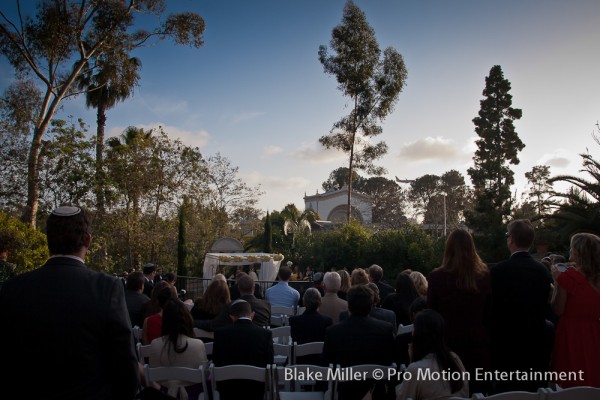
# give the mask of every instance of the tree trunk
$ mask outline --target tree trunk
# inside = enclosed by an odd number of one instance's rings
[[[39,189],[39,183],[38,181],[39,175],[41,142],[48,124],[47,122],[43,122],[40,126],[35,128],[28,158],[27,195],[27,201],[25,209],[22,216],[22,221],[28,224],[32,227],[36,227],[36,217],[38,209]]]
[[[98,105],[97,112],[97,127],[96,150],[96,169],[95,173],[96,177],[96,204],[98,212],[102,216],[105,212],[104,193],[105,187],[105,183],[103,167],[103,160],[104,142],[106,119],[106,104],[102,102]]]

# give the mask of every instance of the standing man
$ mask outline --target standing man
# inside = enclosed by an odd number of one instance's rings
[[[530,221],[521,219],[510,222],[506,235],[507,245],[511,255],[509,259],[499,263],[491,269],[492,297],[493,301],[492,336],[492,358],[494,369],[500,371],[549,371],[550,352],[551,346],[549,342],[551,336],[546,321],[549,309],[552,279],[550,273],[544,265],[534,259],[529,252],[535,236],[533,226]],[[497,382],[496,392],[501,392],[521,390],[534,392],[548,384],[544,381],[514,379]]]
[[[152,263],[148,263],[143,267],[144,281],[144,289],[143,293],[147,296],[151,298],[153,287],[154,289],[154,279],[156,275],[156,266]]]
[[[0,332],[0,342],[5,344],[2,356],[4,362],[11,367],[3,373],[3,382],[21,390],[27,398],[86,399],[133,399],[139,387],[139,371],[133,345],[133,338],[122,285],[119,279],[106,274],[89,270],[84,263],[84,258],[91,242],[90,220],[86,211],[78,207],[62,206],[52,211],[47,221],[47,237],[50,259],[40,268],[17,276],[5,283],[0,292],[0,318],[4,324]],[[45,363],[50,372],[33,367],[37,362]]]

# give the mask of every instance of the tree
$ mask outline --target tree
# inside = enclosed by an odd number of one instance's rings
[[[407,200],[406,194],[400,186],[395,181],[382,177],[371,177],[360,182],[359,190],[371,196],[372,200],[372,222],[378,224],[381,228],[388,229],[398,229],[404,225],[407,220],[406,216]]]
[[[581,171],[589,175],[588,179],[581,177],[569,175],[559,175],[549,179],[548,183],[552,184],[556,182],[565,182],[573,185],[564,193],[558,193],[554,192],[554,196],[562,201],[554,201],[554,205],[558,207],[558,211],[548,217],[558,222],[559,229],[564,238],[568,240],[572,234],[580,232],[588,232],[600,235],[600,163],[588,152],[580,154],[583,168]],[[600,146],[600,141],[595,134],[594,138]]]
[[[349,186],[349,169],[346,167],[339,167],[331,172],[327,180],[322,183],[323,190],[328,191],[335,190],[339,190],[345,186]],[[359,187],[364,179],[355,171],[353,171],[352,176],[352,180],[354,188]]]
[[[535,209],[538,216],[543,216],[549,209],[548,199],[553,189],[553,184],[549,182],[550,174],[549,166],[542,165],[538,165],[533,167],[531,171],[525,173],[525,176],[530,186],[528,199],[535,205]]]
[[[296,243],[299,237],[310,235],[312,231],[312,223],[319,219],[318,215],[314,210],[310,209],[300,212],[294,204],[290,203],[284,207],[281,213],[284,220],[283,227],[283,232],[285,236],[291,235],[291,244],[290,253],[291,257],[297,259]]]
[[[103,157],[106,119],[106,111],[133,94],[133,89],[139,80],[139,70],[141,63],[138,58],[129,56],[124,49],[118,48],[112,52],[102,53],[90,60],[94,65],[79,76],[77,81],[78,87],[86,91],[86,106],[97,109],[96,156],[95,178],[96,182],[96,207],[102,215],[105,210],[104,200],[105,180]]]
[[[503,72],[500,66],[496,65],[491,68],[489,76],[485,78],[486,85],[483,91],[484,99],[480,101],[481,107],[477,117],[473,119],[475,130],[479,138],[476,142],[477,148],[474,157],[474,166],[468,169],[473,185],[475,200],[474,210],[467,215],[468,224],[474,231],[474,236],[478,243],[478,248],[489,257],[500,257],[504,255],[504,250],[498,244],[503,242],[504,225],[505,219],[510,215],[512,203],[510,186],[514,183],[514,175],[509,166],[519,164],[518,154],[525,146],[515,130],[514,121],[520,119],[523,111],[512,107],[512,97],[509,93],[511,86],[510,82],[504,78]]]
[[[334,54],[329,56],[327,46],[319,46],[319,59],[326,73],[334,75],[338,83],[338,87],[351,101],[351,112],[334,124],[330,134],[319,138],[320,143],[327,148],[335,148],[343,151],[349,155],[349,162],[347,212],[347,222],[350,223],[351,209],[352,178],[354,169],[366,170],[369,174],[380,175],[384,172],[383,168],[374,166],[373,161],[387,153],[387,146],[385,142],[371,143],[369,139],[383,132],[379,124],[391,112],[406,81],[407,72],[402,56],[394,49],[388,46],[383,53],[383,59],[373,30],[366,20],[365,14],[352,1],[348,1],[344,8],[342,23],[333,29],[330,46]]]
[[[186,260],[187,262],[187,222],[187,216],[189,205],[189,201],[186,195],[179,209],[178,233],[177,252],[177,276],[185,276],[187,273]]]
[[[267,212],[264,224],[263,245],[263,252],[268,253],[272,253],[273,251],[272,238],[272,230],[271,217],[269,212],[267,210]]]
[[[2,168],[0,168],[0,203],[4,208],[15,210],[26,202],[27,177],[25,172],[27,168],[27,159],[28,139],[36,117],[36,111],[41,103],[41,93],[31,80],[17,80],[6,89],[2,99],[0,99],[0,158],[2,162]]]
[[[187,12],[167,16],[162,25],[146,30],[130,31],[133,27],[135,14],[153,14],[159,17],[164,14],[165,0],[110,1],[92,0],[87,2],[40,0],[34,17],[22,16],[20,4],[17,8],[18,22],[11,20],[4,11],[0,11],[0,18],[5,22],[0,25],[0,51],[13,66],[18,76],[30,75],[36,77],[43,88],[42,101],[36,113],[27,162],[27,201],[23,214],[23,220],[35,227],[39,193],[38,182],[42,141],[48,127],[61,102],[68,97],[74,95],[77,78],[96,66],[90,64],[90,60],[99,58],[104,54],[113,53],[122,49],[126,52],[149,43],[153,38],[160,40],[169,37],[177,44],[187,44],[199,48],[203,43],[204,21],[199,15]]]

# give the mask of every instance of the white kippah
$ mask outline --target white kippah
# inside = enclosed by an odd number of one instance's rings
[[[78,214],[82,211],[80,207],[70,206],[61,206],[59,207],[54,209],[51,213],[53,215],[63,217],[73,216]]]

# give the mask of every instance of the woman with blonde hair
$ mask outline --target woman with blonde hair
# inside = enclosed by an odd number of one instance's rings
[[[456,229],[447,238],[442,265],[429,274],[427,298],[429,308],[435,310],[441,314],[445,321],[446,327],[446,340],[450,348],[458,355],[473,378],[477,369],[489,370],[491,361],[489,327],[492,295],[490,274],[488,268],[477,253],[474,241],[470,233],[463,229]],[[489,389],[486,382],[474,380],[470,382],[471,393],[484,392]]]
[[[555,287],[555,293],[552,304],[554,312],[560,317],[556,332],[552,364],[553,370],[560,373],[565,372],[566,380],[556,381],[561,387],[584,386],[600,387],[600,237],[589,233],[579,233],[572,236],[570,247],[570,261],[572,265],[563,272],[559,271],[556,264],[552,266],[552,274],[556,282]],[[568,379],[572,376],[571,371],[584,371],[575,379]]]
[[[350,280],[351,286],[364,285],[368,284],[369,282],[369,278],[368,274],[365,269],[361,268],[355,268],[352,272],[350,276]]]
[[[337,271],[336,271],[340,276],[341,280],[341,284],[340,289],[338,292],[338,297],[339,297],[344,300],[346,300],[347,294],[348,291],[351,286],[350,279],[350,275],[346,269],[342,269]]]
[[[426,278],[421,272],[417,271],[412,271],[409,275],[414,284],[416,289],[420,296],[427,296],[428,283]]]

